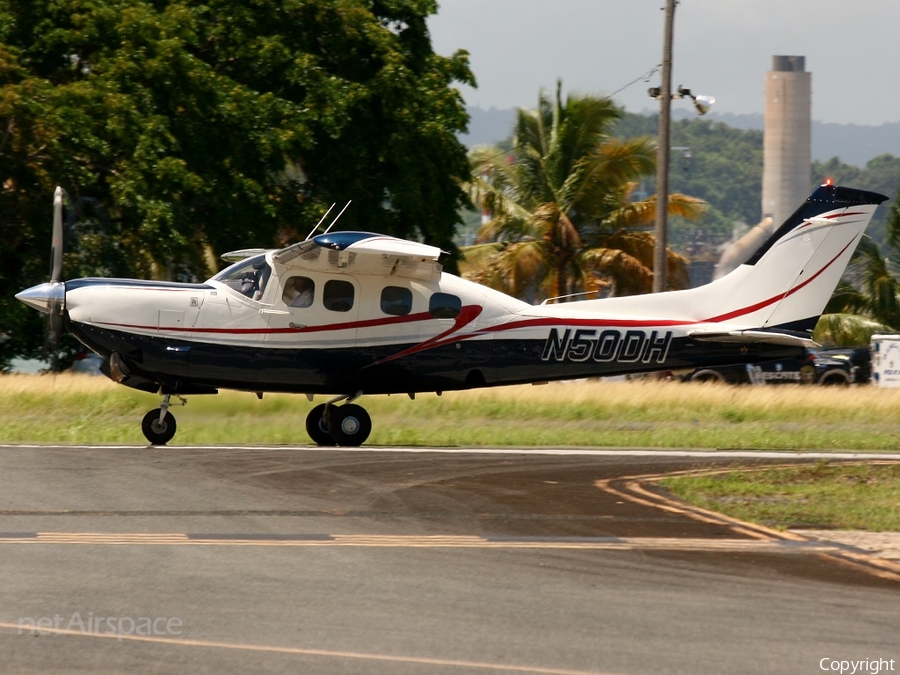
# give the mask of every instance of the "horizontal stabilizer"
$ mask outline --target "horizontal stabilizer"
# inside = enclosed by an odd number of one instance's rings
[[[702,329],[688,332],[688,336],[701,341],[738,344],[743,343],[763,343],[811,348],[815,348],[819,346],[816,342],[799,334],[762,330],[739,329],[730,331],[723,331],[719,328],[715,330]]]

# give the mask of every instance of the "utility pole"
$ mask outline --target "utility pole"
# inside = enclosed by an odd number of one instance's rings
[[[655,236],[654,259],[653,293],[666,291],[667,273],[667,211],[669,191],[669,152],[671,129],[672,72],[672,50],[675,8],[678,0],[666,0],[663,54],[661,73],[661,86],[659,94],[660,107],[658,141]]]

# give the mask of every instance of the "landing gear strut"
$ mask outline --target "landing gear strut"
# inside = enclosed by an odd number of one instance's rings
[[[358,447],[366,441],[372,429],[371,418],[364,408],[351,402],[363,394],[359,392],[351,396],[341,396],[314,407],[307,416],[306,429],[311,439],[319,446],[331,446]],[[159,408],[149,411],[142,420],[142,431],[149,442],[153,445],[165,445],[174,437],[177,427],[174,415],[169,411],[172,394],[165,394]],[[182,405],[187,404],[183,398],[176,396]],[[334,405],[342,401],[348,401],[340,406]]]
[[[342,400],[352,401],[360,396],[361,392],[353,396],[344,396],[314,407],[307,416],[306,427],[309,436],[319,446],[332,446],[359,447],[368,437],[372,428],[371,418],[361,406],[349,402],[339,406],[333,405]]]
[[[175,435],[177,427],[174,415],[168,412],[170,405],[171,394],[165,394],[160,408],[148,412],[144,417],[142,421],[142,430],[147,440],[153,445],[164,445],[170,441]],[[181,405],[185,405],[186,401],[180,397],[176,397],[181,401]]]

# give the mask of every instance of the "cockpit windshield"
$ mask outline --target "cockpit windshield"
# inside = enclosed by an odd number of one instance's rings
[[[266,284],[271,274],[271,268],[267,262],[265,254],[260,254],[235,263],[212,278],[212,280],[223,283],[246,297],[255,300],[261,299]]]

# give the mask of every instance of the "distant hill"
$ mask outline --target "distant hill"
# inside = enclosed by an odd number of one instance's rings
[[[900,157],[900,122],[887,123],[877,126],[827,123],[812,121],[812,160],[824,162],[835,157],[847,164],[864,167],[870,159],[886,153]],[[515,109],[502,109],[493,108],[486,110],[476,107],[468,107],[470,118],[469,133],[459,137],[468,146],[494,144],[510,136],[515,117]],[[738,129],[763,130],[763,115],[738,115],[727,113],[711,113],[703,118],[716,121]],[[688,110],[674,110],[673,117],[678,119],[695,117]],[[646,110],[641,113],[649,117],[655,114]]]

